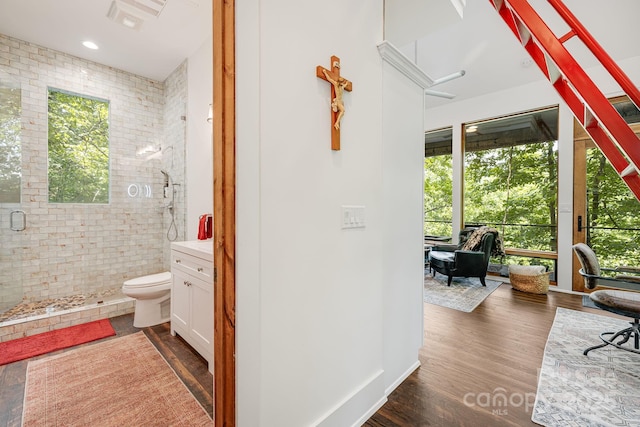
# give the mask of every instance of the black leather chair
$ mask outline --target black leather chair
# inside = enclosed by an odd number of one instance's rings
[[[466,241],[476,229],[463,229],[460,233],[460,243],[457,245],[444,245],[434,246],[429,253],[430,271],[441,273],[448,277],[447,284],[450,287],[453,277],[478,277],[483,286],[486,286],[485,280],[492,249],[494,244],[495,234],[488,232],[483,234],[478,250],[463,250]]]
[[[629,327],[616,332],[603,332],[599,335],[603,343],[588,348],[582,353],[586,355],[592,350],[611,345],[617,348],[635,353],[640,354],[640,293],[627,290],[609,289],[595,290],[589,295],[591,300],[597,307],[610,312],[633,319]],[[624,268],[620,269],[611,269],[601,268],[594,252],[589,246],[583,243],[572,245],[582,267],[579,271],[584,279],[585,287],[590,290],[600,286],[618,287],[636,290],[640,290],[639,276],[630,275],[618,275],[614,277],[601,276],[601,271],[620,272],[626,272]],[[632,345],[623,345],[633,338]]]

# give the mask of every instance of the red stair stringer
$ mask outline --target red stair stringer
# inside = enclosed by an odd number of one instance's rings
[[[574,115],[636,197],[640,202],[640,177],[638,173],[640,162],[640,141],[633,131],[564,46],[564,42],[576,35],[588,47],[636,106],[640,108],[640,93],[629,79],[564,5],[560,0],[547,0],[571,28],[570,32],[560,38],[555,35],[526,0],[489,0],[547,78],[572,111]]]

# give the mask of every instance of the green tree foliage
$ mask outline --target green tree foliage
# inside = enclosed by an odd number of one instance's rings
[[[441,155],[424,158],[424,235],[451,236],[452,230],[452,155]]]
[[[49,90],[48,114],[49,180],[49,201],[55,203],[109,203],[109,124],[108,119],[109,109],[108,102],[55,90]]]
[[[21,143],[20,139],[21,121],[21,92],[19,88],[14,88],[0,87],[0,203],[20,203],[20,197],[21,177],[22,173],[21,166]]]
[[[502,236],[505,246],[524,249],[556,251],[557,161],[557,145],[555,141],[540,143],[534,143],[465,153],[464,206],[464,216],[466,224],[483,224],[497,227]]]
[[[600,262],[603,266],[612,268],[623,265],[640,266],[640,253],[637,249],[640,238],[640,220],[638,216],[639,204],[637,200],[599,150],[590,148],[587,152],[587,244],[591,246],[597,254]]]

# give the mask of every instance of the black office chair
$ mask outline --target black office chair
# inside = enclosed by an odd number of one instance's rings
[[[623,350],[640,354],[640,293],[627,290],[604,289],[595,291],[590,294],[590,299],[597,307],[610,312],[633,319],[628,328],[615,332],[603,332],[599,335],[603,343],[588,348],[582,353],[585,355],[592,350],[611,345]],[[623,272],[630,269],[609,269],[601,268],[595,253],[589,246],[583,243],[579,243],[572,246],[582,266],[579,272],[583,276],[586,289],[593,289],[599,286],[609,286],[640,290],[640,277],[631,275],[618,275],[614,277],[601,276],[602,271]],[[633,337],[633,349],[630,345],[622,346]],[[619,337],[619,341],[615,342]]]

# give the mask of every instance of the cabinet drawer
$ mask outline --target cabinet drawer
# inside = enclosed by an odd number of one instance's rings
[[[201,278],[209,282],[212,277],[212,267],[211,262],[180,252],[174,250],[171,254],[171,267],[185,272]]]

